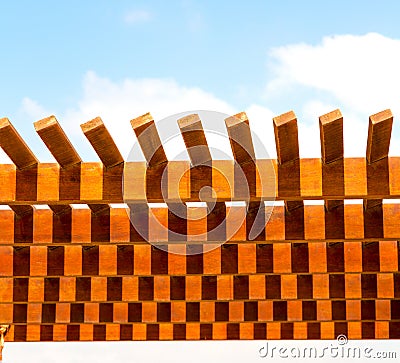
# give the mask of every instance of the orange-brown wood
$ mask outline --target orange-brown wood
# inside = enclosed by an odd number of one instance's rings
[[[96,152],[102,162],[106,168],[109,168],[122,163],[124,161],[122,156],[109,132],[100,117],[96,117],[96,118],[81,125],[81,129]]]
[[[184,141],[186,146],[187,150],[192,166],[201,165],[209,165],[211,161],[211,155],[203,128],[200,118],[198,114],[191,114],[181,118],[177,120]]]
[[[392,129],[393,120],[393,116],[391,110],[385,110],[369,117],[369,124],[366,156],[368,163],[373,163],[388,156],[390,142]]]
[[[81,159],[70,141],[61,127],[57,120],[54,116],[50,116],[50,117],[40,120],[34,123],[35,129],[41,138],[48,148],[51,153],[60,165],[63,168],[71,166],[80,163]]]
[[[131,125],[135,133],[146,160],[149,166],[153,167],[159,164],[165,163],[167,162],[167,158],[163,149],[160,138],[153,119],[149,112],[135,119],[131,120]]]
[[[37,164],[38,160],[14,127],[11,123],[7,118],[0,118],[0,146],[9,157],[18,169],[24,169]]]

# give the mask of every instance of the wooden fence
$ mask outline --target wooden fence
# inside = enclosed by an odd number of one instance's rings
[[[303,159],[299,157],[297,121],[293,111],[274,118],[277,160],[256,159],[247,116],[243,113],[225,119],[234,160],[212,160],[199,116],[191,115],[178,121],[191,161],[168,161],[152,118],[148,113],[131,122],[147,162],[125,162],[100,117],[82,125],[82,130],[102,162],[83,162],[54,117],[35,122],[35,129],[58,163],[40,163],[8,119],[0,119],[0,145],[14,163],[0,165],[0,204],[11,207],[0,211],[0,324],[11,325],[5,341],[63,341],[245,339],[332,339],[343,333],[350,339],[400,338],[400,205],[390,200],[400,199],[400,157],[388,157],[393,118],[389,109],[370,117],[366,155],[362,158],[344,158],[342,114],[337,110],[320,117],[321,159]],[[363,204],[347,204],[351,199],[363,199]],[[185,205],[197,201],[204,201],[206,206]],[[324,201],[318,205],[308,205],[307,200]],[[244,205],[228,204],[227,201],[244,201]],[[177,216],[173,211],[174,204],[183,214]],[[75,208],[73,204],[86,204],[89,208]],[[168,207],[151,206],[164,201]],[[113,206],[114,203],[127,203],[128,207]],[[256,235],[250,235],[254,226],[258,227]],[[40,204],[49,205],[47,209],[37,208]]]

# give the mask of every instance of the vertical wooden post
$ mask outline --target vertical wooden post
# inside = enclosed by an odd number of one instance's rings
[[[35,200],[37,191],[37,173],[38,161],[34,154],[11,123],[7,118],[0,119],[0,146],[16,166],[16,200]],[[33,238],[33,207],[24,205],[20,206],[16,205],[11,207],[15,214],[14,219],[14,242],[32,242]],[[29,184],[31,188],[22,187],[21,189],[21,184]]]
[[[104,177],[108,174],[112,174],[115,170],[117,172],[122,171],[122,167],[124,161],[122,156],[110,134],[100,117],[98,117],[81,125],[81,129],[99,157],[103,164],[103,191],[105,181]],[[110,206],[107,204],[87,204],[91,210],[91,235],[92,241],[100,242],[109,240],[110,236]],[[121,174],[121,181],[122,179],[122,172]]]
[[[370,116],[369,123],[368,135],[366,152],[367,166],[367,190],[368,194],[389,194],[389,168],[388,157],[391,135],[393,120],[393,116],[391,110],[385,110],[376,114]],[[383,220],[382,199],[364,199],[364,232],[365,238],[372,237],[383,237]]]
[[[294,191],[299,197],[301,188],[300,181],[300,166],[297,119],[293,111],[291,111],[273,118],[274,126],[275,140],[277,152],[278,166],[278,195],[284,197],[286,191]],[[304,239],[304,205],[303,201],[297,201],[285,200],[285,239]]]
[[[345,237],[344,224],[344,200],[340,200],[328,199],[330,195],[337,195],[344,194],[344,153],[343,130],[343,118],[340,110],[335,110],[319,117],[320,138],[321,146],[322,174],[322,192],[325,199],[325,238],[330,239],[341,239]]]
[[[36,131],[60,166],[60,200],[73,196],[80,196],[80,190],[72,189],[68,182],[69,179],[80,178],[81,168],[81,158],[77,152],[54,116],[51,116],[33,123]],[[53,211],[53,242],[66,241],[71,241],[72,209],[70,205],[61,205],[49,204],[50,209]],[[64,184],[61,182],[65,180]]]
[[[247,190],[245,192],[250,198],[256,194],[256,187],[257,171],[254,147],[248,118],[246,113],[242,112],[226,119],[225,120],[226,126],[235,162],[234,195],[239,196],[244,185]],[[246,228],[246,239],[265,240],[265,214],[264,201],[258,202],[247,201]],[[245,184],[242,179],[243,176],[247,179]],[[256,235],[252,235],[255,231]]]

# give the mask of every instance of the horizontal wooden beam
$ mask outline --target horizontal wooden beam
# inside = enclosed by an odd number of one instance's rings
[[[212,245],[218,242],[249,242],[247,230],[250,222],[244,206],[227,207],[222,203],[218,209],[218,215],[208,214],[206,207],[188,207],[179,221],[181,240],[177,241],[168,233],[178,223],[166,208],[145,208],[141,213],[140,222],[146,230],[146,238],[134,233],[134,227],[130,222],[127,209],[104,206],[87,209],[77,209],[66,206],[53,206],[49,209],[37,209],[25,205],[12,206],[13,210],[0,210],[0,245],[18,245],[29,242],[21,237],[22,231],[27,239],[38,244],[60,244],[72,242],[76,244],[119,242],[141,244],[148,240],[157,245],[162,245],[168,242],[172,245],[186,244],[196,239],[201,244]],[[283,206],[264,207],[263,219],[264,223],[259,232],[262,236],[257,243],[268,241],[325,241],[358,240],[369,241],[398,239],[400,235],[400,206],[396,204],[383,204],[380,213],[364,210],[362,204],[347,204],[342,207],[341,212],[326,210],[323,205],[305,205],[301,216],[297,214],[298,220],[286,213]],[[300,236],[290,236],[290,228],[292,223],[298,223],[305,232]],[[219,225],[224,230],[219,239],[210,232]],[[200,214],[202,218],[190,217]],[[134,216],[139,215],[137,211],[133,210]],[[65,237],[57,240],[57,236]]]
[[[154,340],[159,341],[184,340],[225,340],[229,339],[240,340],[262,340],[293,339],[297,340],[314,339],[334,340],[340,334],[345,334],[348,339],[399,339],[400,323],[396,321],[380,320],[378,321],[348,321],[338,322],[330,321],[312,322],[294,321],[286,322],[274,321],[233,323],[223,322],[217,322],[205,324],[196,321],[188,322],[135,323],[119,324],[110,323],[90,324],[77,323],[73,324],[66,324],[60,323],[55,325],[45,324],[16,325],[7,335],[6,340],[10,342],[41,341],[56,341],[60,342],[71,341],[134,341]],[[272,355],[267,350],[267,345],[260,347],[260,358]]]
[[[63,277],[56,281],[55,290],[60,292],[65,289],[63,284],[70,282],[71,294],[59,301],[74,301],[76,292],[84,294],[78,284],[83,281],[79,277],[103,277],[98,288],[107,288],[107,276],[129,278],[134,276],[136,280],[141,276],[167,276],[168,281],[172,276],[213,275],[274,275],[283,276],[292,275],[302,278],[301,274],[338,274],[360,278],[371,277],[370,274],[387,274],[388,279],[398,278],[400,249],[397,241],[393,240],[371,241],[367,243],[363,240],[329,241],[266,241],[262,243],[248,241],[244,243],[236,240],[225,244],[214,244],[214,249],[204,253],[207,246],[191,240],[186,245],[158,244],[162,249],[146,243],[129,244],[124,241],[101,244],[89,243],[50,244],[0,245],[1,257],[0,282],[0,302],[58,301],[59,293],[55,294],[53,298],[45,299],[43,290],[39,289],[34,295],[15,299],[12,293],[13,287],[9,286],[10,278],[31,278],[30,282],[23,280],[25,288],[31,283],[46,284],[45,280]],[[343,298],[364,298],[361,291],[343,291]],[[100,297],[96,299],[87,291],[83,301],[108,301]],[[385,290],[376,291],[376,281],[374,295],[385,299]],[[318,286],[314,286],[316,295],[310,293],[308,298],[318,298]],[[265,298],[265,292],[259,291],[260,300]],[[282,299],[286,294],[278,294],[273,298]],[[115,286],[121,291],[123,285],[119,284]],[[336,298],[324,293],[325,298]],[[204,299],[219,300],[215,297]],[[190,254],[193,250],[199,254]],[[395,289],[399,288],[397,280]],[[112,280],[108,282],[109,288]]]
[[[188,170],[188,161],[169,161],[165,171],[168,182],[162,186],[171,190],[177,190],[177,179],[179,183],[179,192],[162,194],[161,185],[157,185],[143,162],[125,162],[125,185],[124,194],[121,186],[123,173],[119,173],[119,180],[115,180],[115,175],[103,169],[102,163],[83,163],[72,169],[68,169],[68,173],[60,173],[59,165],[50,163],[39,163],[35,169],[30,170],[29,177],[19,177],[15,167],[6,164],[0,165],[0,204],[97,204],[120,203],[124,201],[173,202],[180,199],[186,202],[214,201],[214,198],[200,200],[199,193],[190,182],[191,170]],[[342,188],[329,184],[323,187],[323,177],[321,159],[299,159],[300,174],[299,179],[300,189],[290,183],[277,172],[277,160],[257,159],[256,164],[258,176],[254,181],[255,185],[248,185],[255,190],[249,197],[251,201],[268,200],[290,200],[294,201],[332,199],[400,199],[400,157],[389,157],[386,164],[378,163],[368,170],[366,158],[343,158],[343,169],[332,169],[329,175],[336,180],[343,180]],[[232,160],[213,160],[212,186],[216,191],[218,201],[244,200],[241,193],[235,194],[235,181]],[[377,185],[371,177],[367,178],[367,171],[379,175],[384,175]],[[271,189],[271,185],[276,185],[276,189]],[[177,172],[183,177],[178,179]],[[151,182],[150,187],[146,184]]]

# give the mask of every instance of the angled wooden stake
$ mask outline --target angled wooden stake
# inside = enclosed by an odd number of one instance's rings
[[[373,163],[377,161],[388,157],[391,136],[393,121],[393,116],[391,110],[388,109],[373,115],[369,117],[369,122],[368,137],[367,142],[366,157],[369,164]]]
[[[120,164],[124,161],[122,156],[109,132],[100,117],[96,117],[96,118],[81,125],[81,128],[87,138],[93,147],[102,162],[107,169]]]
[[[207,197],[212,198],[212,159],[202,124],[198,114],[191,114],[182,118],[177,121],[191,162],[190,179],[191,185],[200,191],[205,191],[204,187],[208,188],[207,192]],[[226,226],[224,225],[225,215],[225,202],[207,202],[207,241],[226,241]],[[192,230],[189,227],[191,220],[192,214],[188,208],[187,215],[187,234]]]
[[[279,116],[273,118],[275,138],[278,162],[279,164],[283,164],[297,160],[299,156],[298,129],[296,116],[292,110]]]
[[[7,118],[2,118],[0,121],[0,146],[13,162],[17,168],[21,170],[37,164],[38,160],[22,138],[11,123]]]
[[[385,110],[370,116],[369,123],[368,135],[366,152],[367,166],[367,192],[372,194],[376,193],[389,194],[390,190],[389,179],[389,166],[388,157],[391,135],[393,120],[393,116],[391,110]],[[383,216],[382,199],[364,199],[364,233],[366,238],[372,235],[378,235],[383,236]]]
[[[157,130],[153,119],[149,112],[145,114],[132,120],[131,121],[131,125],[138,139],[138,141],[147,162],[150,167],[165,163],[168,161]]]
[[[255,163],[255,154],[253,142],[250,129],[249,122],[248,118],[245,112],[241,112],[226,119],[225,120],[226,126],[230,142],[232,151],[234,158],[239,165],[243,165],[248,162]]]
[[[278,195],[284,195],[285,189],[297,190],[300,196],[300,173],[299,152],[298,133],[297,118],[293,111],[289,111],[289,112],[273,118],[275,139],[278,163]],[[303,201],[285,201],[287,212],[303,206]]]
[[[81,159],[70,141],[54,116],[51,116],[44,119],[38,121],[34,123],[35,130],[39,135],[51,153],[60,165],[62,169],[72,166],[76,164],[81,163]]]
[[[234,176],[234,195],[237,196],[243,195],[251,197],[256,194],[256,190],[257,170],[254,147],[248,118],[245,112],[241,112],[224,120],[225,122],[233,155],[236,162]],[[247,212],[246,217],[246,238],[253,240],[265,240],[265,214],[264,201],[251,202],[247,200],[246,203]],[[245,182],[242,180],[243,176],[246,178]],[[238,165],[241,170],[238,170]]]
[[[201,121],[198,114],[191,114],[179,119],[178,124],[188,152],[191,163],[193,166],[206,164],[210,166],[211,159],[211,155],[202,125]]]
[[[335,110],[319,117],[320,138],[321,148],[322,169],[323,181],[323,193],[324,195],[344,193],[344,161],[343,122],[343,118],[340,110]],[[344,200],[339,200],[325,199],[325,206],[328,211],[344,204]]]
[[[278,196],[285,196],[286,190],[294,190],[296,194],[301,195],[300,172],[300,164],[297,119],[293,111],[291,111],[273,118],[275,139],[278,163]],[[285,221],[289,222],[285,224],[285,237],[288,239],[304,239],[304,205],[303,201],[295,201],[285,199]]]
[[[393,116],[391,110],[386,110],[370,116],[369,121],[368,135],[366,152],[367,166],[367,183],[368,193],[379,190],[385,193],[389,192],[388,157],[391,135],[393,120]],[[382,200],[368,199],[364,200],[364,206],[366,209],[374,207],[382,204]]]
[[[68,180],[72,178],[80,178],[80,172],[81,158],[77,152],[54,116],[50,116],[34,123],[35,130],[38,134],[49,150],[60,166],[60,199],[70,195],[79,195],[79,190],[73,190],[68,183]],[[53,242],[62,242],[71,238],[72,209],[70,205],[59,205],[50,203],[49,206],[53,213]],[[61,183],[64,179],[65,183]]]

